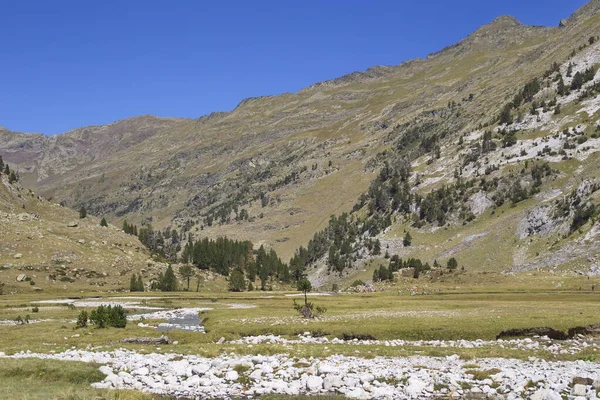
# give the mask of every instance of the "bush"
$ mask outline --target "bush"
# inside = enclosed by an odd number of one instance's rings
[[[39,312],[39,308],[37,306],[33,306],[35,307],[32,307],[32,312],[35,313]]]
[[[88,313],[85,311],[81,311],[78,316],[76,324],[76,328],[84,328],[88,326]]]
[[[364,286],[365,284],[366,283],[359,279],[355,280],[352,284],[351,287]]]
[[[127,323],[125,312],[122,306],[118,305],[114,306],[115,307],[100,305],[97,309],[92,311],[89,318],[92,323],[98,328],[114,327],[117,328],[125,328]]]
[[[312,302],[307,302],[304,304],[298,304],[295,299],[293,303],[294,308],[302,317],[307,318],[314,318],[325,313],[327,310],[325,307],[316,305]]]

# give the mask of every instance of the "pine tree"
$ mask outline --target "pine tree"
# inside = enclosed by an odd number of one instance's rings
[[[100,223],[100,226],[104,227],[108,227],[108,224],[105,218],[103,217]]]
[[[136,277],[136,274],[132,274],[130,281],[130,292],[134,292],[137,291],[138,285]]]
[[[137,291],[142,292],[146,291],[145,290],[145,287],[142,278],[141,274],[142,273],[138,274],[137,283],[136,282]]]
[[[87,212],[85,208],[85,207],[82,206],[79,212],[79,216],[81,220],[82,219],[86,218],[87,214]]]
[[[229,290],[235,292],[241,292],[245,290],[245,281],[244,276],[242,272],[238,270],[236,270],[231,273],[229,283]]]
[[[169,264],[161,282],[161,290],[167,292],[176,291],[177,289],[177,282],[175,274],[171,265]]]
[[[457,260],[453,257],[449,259],[447,263],[447,268],[451,270],[455,270],[458,266]]]
[[[179,268],[179,273],[183,279],[187,281],[187,291],[189,291],[190,284],[190,280],[194,273],[193,269],[191,265],[184,265]]]
[[[4,173],[7,175],[11,174],[10,173],[10,169],[8,164],[5,164],[5,168]]]
[[[1,174],[3,167],[4,169],[4,164],[1,154],[0,157],[0,172]]]
[[[11,184],[17,181],[18,179],[16,175],[14,170],[10,172],[9,179],[9,183]]]
[[[403,243],[404,247],[410,247],[412,244],[412,237],[409,232],[406,232],[406,233],[403,239]]]

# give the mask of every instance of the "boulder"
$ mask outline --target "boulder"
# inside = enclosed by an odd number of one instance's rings
[[[585,385],[579,384],[575,384],[573,387],[572,391],[572,395],[577,396],[585,396],[587,392],[587,388]]]
[[[23,256],[23,254],[21,253],[17,253],[12,256],[16,259],[21,259]]]
[[[323,380],[321,377],[317,376],[309,376],[307,379],[306,383],[307,389],[311,392],[316,392],[320,391],[323,387]]]
[[[239,376],[238,372],[234,371],[228,371],[225,376],[225,379],[231,381],[237,381],[239,377]]]
[[[68,223],[67,222],[67,227],[78,227],[78,222],[76,221],[72,221]]]
[[[356,388],[346,393],[345,396],[350,399],[366,400],[371,398],[370,394],[365,391],[364,389],[360,388]]]
[[[16,282],[21,282],[25,281],[26,277],[26,275],[25,274],[22,274],[18,275],[16,279],[18,281]]]
[[[552,390],[548,389],[539,389],[531,396],[531,400],[561,400],[562,396],[558,393]]]
[[[406,395],[411,398],[419,398],[423,390],[427,387],[426,383],[417,378],[412,377],[408,379],[408,385],[405,389]]]

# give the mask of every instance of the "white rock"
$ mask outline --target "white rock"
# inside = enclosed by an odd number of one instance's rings
[[[262,371],[261,369],[257,369],[250,373],[248,377],[256,381],[260,379],[262,375]]]
[[[199,386],[200,381],[200,377],[197,375],[193,375],[183,382],[184,385],[190,387],[195,387]]]
[[[408,379],[407,384],[408,384],[406,388],[405,389],[406,395],[412,398],[416,398],[419,397],[423,390],[427,387],[426,383],[417,378],[412,377]]]
[[[145,376],[149,375],[150,370],[146,367],[142,367],[137,369],[132,372],[133,375]]]
[[[323,386],[325,390],[330,391],[333,389],[343,386],[343,382],[340,376],[336,375],[329,375],[324,378],[323,382]]]
[[[239,375],[237,371],[228,371],[225,376],[225,379],[231,381],[237,381],[239,377]]]
[[[539,389],[531,396],[531,400],[560,400],[563,398],[560,394],[549,389]]]
[[[328,364],[320,364],[318,368],[319,374],[338,374],[339,372],[339,368],[336,367]]]
[[[191,367],[192,371],[193,374],[202,376],[210,370],[210,366],[205,364],[197,364],[199,365],[194,365]]]
[[[312,392],[316,392],[321,390],[323,387],[323,378],[322,378],[318,376],[309,376],[306,381],[306,385],[308,390]]]
[[[585,396],[587,392],[587,389],[585,385],[579,384],[575,384],[573,387],[572,391],[572,395],[577,396]]]
[[[273,368],[271,365],[262,363],[260,367],[263,373],[268,374],[274,373],[273,372]]]
[[[345,397],[351,399],[366,400],[371,398],[371,395],[361,388],[356,388],[346,392]]]

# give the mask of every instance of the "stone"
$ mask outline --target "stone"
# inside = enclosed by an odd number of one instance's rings
[[[203,375],[207,373],[210,369],[210,366],[205,364],[197,364],[199,365],[194,365],[191,367],[192,371],[193,374],[202,376]]]
[[[333,389],[343,386],[343,382],[341,377],[337,375],[329,375],[325,377],[323,382],[323,386],[325,390],[330,391]]]
[[[184,385],[190,387],[195,387],[199,386],[200,381],[200,377],[196,375],[192,375],[192,376],[183,382]]]
[[[267,364],[261,364],[260,369],[261,367],[262,372],[266,374],[270,374],[273,373],[273,367],[271,365]]]
[[[548,389],[539,389],[531,396],[531,400],[561,400],[562,396],[558,393],[552,390]]]
[[[23,256],[23,254],[21,253],[18,253],[14,254],[13,258],[17,259],[21,259]]]
[[[18,275],[16,279],[18,281],[16,282],[21,282],[25,281],[26,277],[26,275],[25,274],[22,274]]]
[[[76,221],[72,221],[68,223],[67,226],[68,227],[78,227],[78,222]]]
[[[339,373],[339,369],[337,367],[327,364],[320,364],[318,368],[319,374],[335,374]]]
[[[573,385],[579,384],[582,385],[588,386],[593,385],[594,381],[594,379],[590,378],[578,377],[574,377],[572,381]]]
[[[323,387],[323,378],[316,376],[312,375],[314,376],[309,376],[306,381],[306,385],[308,390],[312,392],[316,392],[320,391]]]
[[[346,397],[350,399],[366,400],[371,398],[370,394],[365,391],[364,389],[360,388],[355,388],[346,393],[345,396]]]
[[[137,369],[132,372],[132,375],[147,376],[149,373],[149,369],[146,367],[142,367]]]
[[[79,239],[78,242],[80,244],[84,244],[87,242],[83,239]]]
[[[237,381],[239,377],[239,376],[238,372],[234,371],[228,371],[225,376],[225,379],[231,381]]]
[[[374,380],[374,376],[373,375],[369,373],[365,373],[360,375],[360,380],[363,384],[365,383],[369,383],[373,381]]]
[[[407,386],[405,389],[406,394],[410,397],[413,398],[418,398],[427,385],[426,383],[417,378],[413,377],[409,378],[407,382]]]
[[[261,369],[257,369],[250,373],[248,377],[254,380],[258,380],[261,378],[262,374],[262,370]]]
[[[575,384],[573,387],[572,391],[572,395],[577,396],[585,396],[587,392],[587,389],[585,385],[579,384]]]

